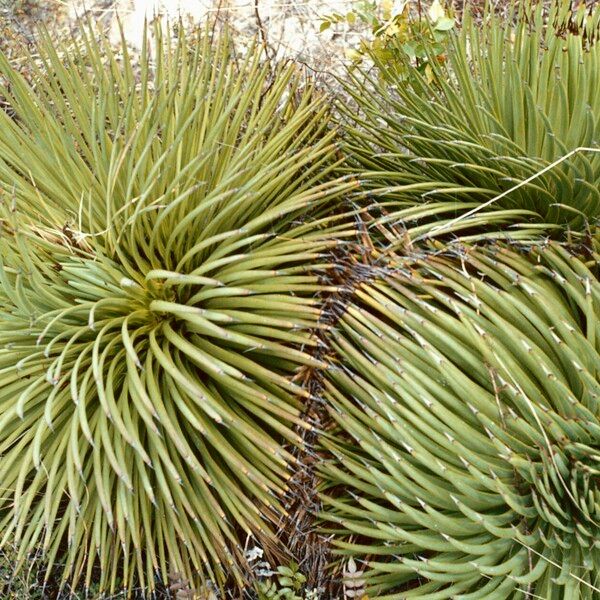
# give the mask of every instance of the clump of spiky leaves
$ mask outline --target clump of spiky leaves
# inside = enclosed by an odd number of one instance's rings
[[[485,234],[496,237],[524,238],[551,233],[560,236],[567,228],[579,233],[587,223],[596,223],[600,214],[600,98],[598,91],[600,72],[600,46],[596,41],[600,25],[600,7],[569,12],[569,1],[555,0],[548,15],[541,3],[506,18],[487,13],[482,24],[474,23],[467,13],[458,34],[453,35],[446,63],[431,60],[431,76],[405,66],[412,73],[409,79],[398,76],[395,65],[377,64],[383,78],[353,76],[347,89],[360,109],[359,117],[348,111],[350,168],[360,174],[369,197],[374,197],[373,210],[382,223],[415,222],[421,226],[412,228],[412,237],[446,235],[454,231],[464,236]],[[526,181],[548,167],[546,173]],[[569,153],[583,146],[586,150]]]
[[[220,582],[232,574],[240,583],[238,534],[257,536],[259,545],[272,545],[269,522],[277,516],[293,456],[284,447],[300,440],[293,427],[304,426],[299,416],[306,393],[290,377],[302,365],[320,366],[309,354],[321,312],[315,296],[323,288],[318,277],[331,266],[321,257],[345,235],[334,215],[346,183],[324,180],[335,166],[334,132],[328,128],[327,108],[294,69],[264,66],[257,51],[235,59],[225,33],[217,42],[208,34],[162,33],[158,27],[145,39],[138,63],[128,55],[125,43],[117,52],[99,45],[94,31],[82,31],[82,43],[56,49],[48,42],[42,44],[34,90],[0,57],[14,119],[0,112],[0,185],[2,189],[0,321],[0,544],[15,544],[21,564],[31,550],[43,550],[49,571],[58,563],[68,584],[97,582],[101,591],[136,582],[152,590],[156,576],[165,581],[169,572],[178,572],[192,585],[206,578]]]
[[[324,440],[336,458],[322,469],[333,489],[325,493],[326,519],[332,522],[340,552],[367,561],[370,598],[596,598],[600,592],[600,419],[599,348],[600,285],[596,271],[558,246],[532,249],[534,262],[504,247],[427,258],[359,289],[333,340],[339,363],[327,373],[326,396],[341,430],[349,436],[347,444],[334,438]]]

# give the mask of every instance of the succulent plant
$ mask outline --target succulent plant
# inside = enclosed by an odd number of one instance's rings
[[[467,13],[458,33],[453,34],[446,62],[439,63],[432,54],[432,77],[412,69],[410,80],[398,74],[396,65],[376,62],[383,77],[352,75],[346,88],[355,104],[347,103],[349,169],[363,180],[371,208],[379,224],[417,223],[411,233],[413,239],[450,235],[526,239],[547,235],[562,236],[565,230],[580,232],[588,223],[595,224],[600,216],[600,98],[597,93],[600,68],[600,8],[570,10],[570,1],[555,0],[547,14],[546,3],[514,3],[510,17],[488,14],[476,24]]]
[[[337,162],[336,132],[330,128],[326,103],[291,65],[273,70],[253,48],[237,59],[225,32],[215,41],[207,30],[192,36],[180,28],[162,33],[159,25],[145,37],[139,58],[129,56],[126,44],[115,50],[98,42],[94,30],[81,31],[81,40],[57,48],[42,40],[32,88],[0,56],[0,69],[8,84],[1,90],[15,114],[0,113],[0,459],[0,544],[15,546],[19,567],[31,551],[42,552],[49,572],[71,586],[97,584],[100,592],[138,585],[150,589],[176,571],[192,585],[206,580],[243,582],[241,537],[254,536],[269,549],[277,546],[269,524],[278,517],[299,429],[309,427],[299,416],[308,393],[292,380],[299,368],[323,364],[311,356],[321,311],[317,296],[325,287],[320,278],[332,266],[324,253],[342,242],[349,229],[336,215],[342,195],[352,184],[329,177]]]
[[[530,249],[530,257],[500,244],[487,249],[446,250],[402,265],[358,289],[334,336],[336,366],[327,372],[325,394],[339,429],[323,439],[333,458],[321,468],[326,481],[324,516],[337,541],[338,551],[366,563],[365,576],[370,598],[546,598],[597,598],[600,591],[600,390],[598,375],[600,367],[600,286],[595,252],[586,260],[577,258],[556,243]]]
[[[44,32],[23,78],[0,52],[0,355],[0,551],[18,571],[34,558],[43,563],[41,588],[52,579],[52,593],[144,593],[225,596],[225,588],[256,587],[255,557],[294,565],[279,536],[291,474],[323,476],[323,520],[347,566],[344,594],[388,599],[600,598],[600,287],[599,278],[600,140],[600,8],[571,10],[569,1],[555,0],[550,7],[520,8],[504,21],[490,13],[478,24],[466,17],[445,55],[419,48],[404,69],[376,62],[382,78],[350,75],[344,143],[333,123],[329,103],[295,67],[264,62],[260,44],[236,53],[226,28],[216,34],[211,24],[195,33],[158,23],[145,30],[140,51],[132,56],[124,39],[118,49],[84,26],[76,39],[57,46]],[[329,458],[313,452],[305,465],[298,457],[310,423],[304,412],[308,399],[311,418],[325,407],[336,424],[318,433]],[[280,567],[282,589],[263,581],[263,594],[299,594],[304,583],[304,574]],[[427,70],[410,66],[426,53]]]

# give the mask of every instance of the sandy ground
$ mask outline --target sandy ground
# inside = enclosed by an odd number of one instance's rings
[[[318,32],[324,16],[335,12],[345,14],[351,10],[356,0],[0,0],[0,49],[16,55],[14,39],[33,43],[35,26],[41,24],[59,36],[73,29],[76,18],[90,16],[93,21],[104,24],[108,33],[116,42],[119,37],[117,19],[121,22],[129,43],[134,47],[140,44],[145,20],[160,15],[174,21],[180,17],[199,23],[208,17],[215,17],[232,28],[240,44],[248,43],[255,35],[265,44],[270,57],[280,59],[295,59],[330,81],[332,75],[342,74],[347,60],[344,51],[358,43],[360,32],[346,25],[339,25],[324,32]]]
[[[349,27],[343,26],[320,33],[321,16],[335,12],[347,13],[351,8],[354,0],[103,0],[66,0],[70,18],[90,11],[112,25],[112,35],[118,34],[114,25],[117,16],[121,21],[128,40],[134,46],[139,44],[145,20],[159,14],[170,19],[185,18],[200,22],[209,16],[225,21],[239,34],[240,40],[248,39],[256,35],[266,42],[270,55],[279,58],[291,58],[305,63],[312,69],[337,72],[345,61],[344,49],[358,36]]]

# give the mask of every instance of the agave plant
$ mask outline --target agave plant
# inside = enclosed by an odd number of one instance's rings
[[[600,8],[570,12],[568,0],[555,0],[548,15],[542,2],[506,17],[486,13],[483,24],[477,23],[466,13],[460,31],[452,37],[446,61],[437,62],[433,48],[429,76],[407,66],[403,69],[376,61],[381,78],[352,76],[347,88],[360,112],[347,111],[350,139],[347,149],[352,159],[350,168],[361,174],[368,197],[374,197],[372,208],[382,224],[410,223],[412,239],[445,235],[456,232],[466,238],[472,235],[524,239],[550,234],[560,236],[566,230],[580,231],[585,224],[595,224],[600,214],[600,98],[597,92],[600,74],[600,45],[596,44],[600,23]]]
[[[597,255],[587,264],[556,245],[532,249],[533,261],[503,246],[469,251],[463,255],[439,254],[402,267],[382,279],[361,286],[334,336],[337,364],[327,372],[326,395],[332,414],[347,439],[323,438],[334,458],[321,469],[329,485],[324,494],[325,516],[337,538],[338,552],[365,561],[369,598],[495,598],[597,598],[600,593],[600,427],[599,341],[600,285],[597,276]]]
[[[88,586],[93,580],[101,591],[137,584],[149,589],[175,571],[191,584],[244,576],[234,566],[244,559],[239,536],[254,536],[268,551],[274,544],[269,523],[278,516],[293,456],[289,448],[300,441],[302,401],[309,394],[291,379],[299,368],[323,364],[310,356],[321,311],[316,295],[325,288],[319,277],[331,267],[323,254],[342,241],[348,227],[334,215],[348,184],[327,176],[336,168],[337,153],[324,102],[292,66],[274,70],[252,49],[242,58],[234,56],[226,33],[217,41],[207,31],[188,36],[182,28],[161,33],[159,27],[146,35],[139,57],[130,57],[125,42],[117,51],[100,45],[94,31],[81,31],[81,41],[57,49],[46,39],[32,63],[36,70],[32,88],[0,56],[0,67],[7,84],[2,90],[15,116],[0,112],[0,187],[3,195],[0,246],[0,544],[17,548],[17,562],[22,565],[31,551],[43,552],[49,574],[59,571],[59,581]]]

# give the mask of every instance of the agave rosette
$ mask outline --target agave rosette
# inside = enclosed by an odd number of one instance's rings
[[[0,114],[0,185],[2,189],[0,331],[0,543],[15,548],[19,565],[31,551],[42,551],[50,574],[59,563],[62,582],[98,583],[101,591],[138,585],[149,589],[175,571],[192,585],[208,578],[220,584],[231,575],[240,583],[245,573],[234,566],[244,560],[240,536],[252,536],[267,548],[274,544],[269,523],[278,517],[292,459],[290,446],[301,442],[297,427],[307,427],[299,417],[307,392],[291,380],[298,369],[322,365],[310,355],[320,317],[321,275],[331,267],[324,255],[350,232],[335,214],[348,184],[328,177],[336,162],[335,132],[328,127],[327,107],[292,66],[273,70],[252,50],[237,60],[225,33],[217,43],[208,33],[162,32],[158,27],[145,39],[139,58],[129,57],[125,43],[116,52],[95,42],[94,32],[82,32],[82,43],[55,49],[48,40],[42,45],[33,89],[0,58],[10,88],[3,91],[16,115]]]
[[[324,392],[339,427],[337,434],[323,439],[333,458],[321,468],[325,478],[324,512],[341,554],[365,561],[369,598],[595,598],[599,595],[600,549],[600,423],[599,344],[600,284],[597,278],[597,254],[587,264],[557,245],[531,249],[531,258],[505,247],[430,256],[358,289],[334,336],[335,364],[327,373]]]
[[[451,36],[444,63],[431,56],[429,75],[419,73],[407,60],[406,68],[375,62],[381,79],[356,74],[346,88],[359,110],[347,111],[349,168],[362,179],[366,197],[380,225],[411,224],[411,238],[446,236],[528,239],[550,234],[560,237],[565,230],[581,231],[585,224],[596,225],[600,212],[600,119],[599,75],[600,71],[600,45],[596,44],[600,27],[600,8],[571,10],[569,1],[555,0],[548,15],[544,3],[515,10],[507,18],[486,13],[481,24],[466,14],[458,32]]]

